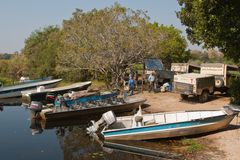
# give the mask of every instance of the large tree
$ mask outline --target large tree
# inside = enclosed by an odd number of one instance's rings
[[[135,11],[115,4],[114,6],[100,10],[95,9],[89,12],[84,12],[78,9],[73,13],[73,17],[69,20],[65,20],[63,24],[62,35],[62,46],[63,46],[58,55],[58,71],[73,72],[73,71],[81,73],[84,70],[90,70],[94,73],[100,73],[105,76],[105,81],[107,78],[113,82],[117,82],[122,78],[127,67],[131,67],[135,63],[143,62],[143,59],[147,57],[154,57],[163,58],[165,63],[177,60],[183,61],[187,58],[187,53],[185,53],[186,45],[185,39],[180,35],[181,33],[173,27],[158,26],[158,23],[150,24],[149,19],[145,12],[139,10]]]
[[[199,44],[203,44],[207,48],[212,48],[217,47],[228,57],[233,58],[237,62],[239,62],[240,56],[240,12],[240,4],[239,0],[178,0],[181,7],[181,10],[177,14],[183,25],[187,26],[186,30],[189,40],[193,43]]]
[[[147,27],[148,22],[148,18],[144,12],[140,11],[134,11],[130,9],[127,9],[118,5],[114,5],[113,7],[100,10],[95,9],[89,12],[85,13],[81,10],[77,10],[73,13],[73,17],[69,20],[65,20],[63,24],[63,46],[64,46],[59,55],[59,66],[67,71],[67,69],[71,70],[83,70],[85,69],[100,72],[107,78],[108,77],[115,82],[121,79],[126,68],[137,62],[142,62],[143,58],[153,53],[157,43],[161,41],[165,38],[164,34],[160,32],[153,34],[153,30]]]
[[[55,71],[56,59],[57,52],[59,48],[59,37],[60,32],[58,27],[52,26],[51,26],[38,30],[34,32],[26,39],[24,49],[23,47],[22,53],[26,56],[27,60],[28,72],[29,75],[34,78],[47,76],[52,75],[53,75]]]

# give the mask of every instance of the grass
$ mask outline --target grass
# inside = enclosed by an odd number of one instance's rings
[[[186,146],[186,151],[190,153],[194,153],[202,150],[203,149],[203,145],[199,143],[195,140],[189,139],[183,139],[181,143],[182,143],[182,145]]]
[[[106,88],[106,86],[105,82],[101,81],[93,80],[92,82],[91,89],[98,89],[102,90],[102,89]]]

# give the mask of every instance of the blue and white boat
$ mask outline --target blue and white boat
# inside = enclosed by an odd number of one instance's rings
[[[115,122],[113,124],[109,125],[103,129],[102,134],[106,140],[143,140],[164,138],[168,138],[175,137],[192,135],[214,131],[227,127],[229,124],[238,113],[239,112],[234,110],[228,106],[222,109],[218,110],[187,111],[171,112],[160,113],[146,114],[142,115],[138,113],[133,116],[117,117]]]

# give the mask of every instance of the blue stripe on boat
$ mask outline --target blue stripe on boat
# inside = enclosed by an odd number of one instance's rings
[[[182,122],[176,123],[166,124],[162,124],[150,126],[139,127],[133,128],[128,128],[112,131],[104,131],[103,134],[105,136],[114,136],[126,134],[138,133],[143,132],[158,131],[162,130],[178,128],[194,126],[206,124],[216,122],[221,120],[225,118],[226,115],[222,115],[224,116],[220,116],[208,118],[200,120],[199,119],[195,121]]]

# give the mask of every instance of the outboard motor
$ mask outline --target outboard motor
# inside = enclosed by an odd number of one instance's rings
[[[42,103],[41,102],[33,101],[32,101],[29,108],[31,112],[32,116],[32,118],[40,118],[40,111],[41,113],[43,106],[42,108]]]
[[[101,118],[101,119],[96,122],[92,121],[91,120],[92,125],[87,128],[87,133],[91,135],[92,134],[98,131],[98,130],[101,125],[104,125],[108,126],[116,122],[117,121],[116,118],[115,113],[114,115],[113,111],[109,111],[105,113],[104,113]]]

